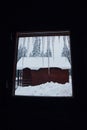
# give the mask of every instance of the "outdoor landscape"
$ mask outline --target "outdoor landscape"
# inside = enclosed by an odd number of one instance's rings
[[[45,36],[27,37],[19,37],[18,44],[18,49],[17,62],[16,69],[15,88],[15,95],[30,96],[62,96],[60,97],[67,96],[72,96],[72,81],[71,64],[71,60],[70,43],[70,39],[69,35],[65,36]],[[26,77],[27,73],[25,73],[24,69],[26,69],[30,72],[29,73],[26,81]]]

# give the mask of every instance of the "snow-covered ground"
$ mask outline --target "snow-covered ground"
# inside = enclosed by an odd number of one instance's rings
[[[70,98],[72,95],[72,85],[71,76],[69,79],[69,83],[62,84],[51,82],[53,81],[45,83],[40,85],[34,86],[30,86],[24,87],[18,86],[18,87],[15,91],[15,95],[31,96],[54,96],[65,97],[69,96]]]

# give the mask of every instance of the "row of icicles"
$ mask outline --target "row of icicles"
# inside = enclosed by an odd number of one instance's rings
[[[52,56],[54,61],[54,46],[55,36],[48,36],[47,38],[47,42],[48,56],[48,74],[50,74],[50,61],[49,54],[50,46],[52,43],[52,49],[53,55]],[[44,46],[45,38],[43,37],[36,37],[39,39],[37,40],[41,39],[42,43],[42,53],[44,53]],[[62,36],[63,40],[63,41],[65,44],[67,39],[69,44],[70,42],[69,36]],[[30,37],[28,37],[27,47],[28,51],[30,48],[29,47]],[[26,38],[27,37],[23,38],[23,48],[25,46],[26,42]],[[44,56],[42,56],[42,63],[44,66]],[[61,36],[58,36],[58,40],[60,41],[60,38]],[[22,61],[22,69],[23,67],[24,61]],[[33,37],[33,41],[34,43],[34,38],[37,38],[35,37]],[[23,58],[22,57],[22,59],[23,59]]]

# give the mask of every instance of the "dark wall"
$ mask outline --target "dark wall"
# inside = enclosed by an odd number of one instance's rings
[[[27,86],[32,85],[32,86],[39,85],[43,83],[50,82],[50,81],[57,82],[62,84],[66,84],[64,83],[69,82],[69,70],[68,69],[64,70],[63,70],[59,68],[50,68],[50,74],[49,76],[48,69],[49,68],[41,68],[38,70],[32,70],[28,68],[24,68],[23,71],[23,75],[22,84],[23,86]]]
[[[87,72],[86,65],[86,44],[87,38],[86,40],[87,34],[86,30],[87,28],[86,11],[86,7],[82,5],[81,4],[81,3],[76,4],[68,3],[62,3],[62,2],[58,4],[57,3],[41,2],[32,2],[30,3],[25,5],[24,3],[21,7],[21,5],[16,3],[16,5],[13,5],[9,7],[4,11],[3,12],[1,22],[1,30],[2,38],[1,36],[2,43],[1,54],[2,52],[1,73],[1,80],[3,85],[2,90],[0,102],[1,104],[1,113],[3,113],[1,117],[9,129],[13,129],[30,128],[32,125],[32,129],[35,128],[35,129],[40,128],[39,124],[41,124],[43,129],[48,128],[48,129],[53,128],[57,129],[62,128],[76,128],[85,127],[85,123],[86,123],[85,117],[87,117],[86,106],[86,97],[87,99],[86,92],[87,88],[86,87],[86,70]],[[11,96],[12,90],[12,81],[13,69],[14,53],[15,45],[14,36],[15,32],[20,31],[42,31],[45,30],[49,30],[53,31],[64,30],[70,30],[71,34],[71,44],[73,73],[73,77],[74,97],[72,98],[68,98],[64,99],[64,98],[38,98],[30,97],[32,98],[22,97],[13,97]]]

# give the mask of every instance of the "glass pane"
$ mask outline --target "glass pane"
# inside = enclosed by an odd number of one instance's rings
[[[49,35],[51,36],[41,36],[19,37],[18,42],[18,49],[17,62],[16,69],[15,88],[15,95],[30,96],[52,96],[59,97],[71,97],[72,95],[72,82],[71,63],[71,59],[70,40],[70,36],[68,35],[57,35],[53,36]]]

